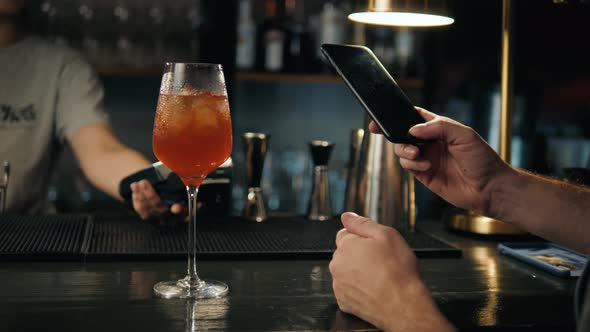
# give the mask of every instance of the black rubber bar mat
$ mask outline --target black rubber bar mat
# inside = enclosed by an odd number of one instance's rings
[[[79,215],[36,216],[18,215],[0,215],[0,257],[7,259],[39,258],[45,257],[57,260],[62,259],[80,258],[84,250],[84,243],[88,241],[88,226],[91,220],[89,216]]]
[[[311,222],[302,218],[271,218],[263,223],[253,223],[236,217],[219,219],[203,218],[197,220],[197,254],[200,259],[266,259],[281,258],[306,259],[330,258],[335,249],[334,236],[342,227],[340,221]],[[184,259],[187,253],[187,225],[165,226],[125,219],[97,217],[93,223],[88,247],[87,258],[108,258],[119,257],[153,259],[178,257]],[[419,257],[461,257],[461,251],[427,234],[419,232],[402,234]]]
[[[0,260],[69,260],[73,259],[104,260],[136,259],[143,260],[186,259],[187,251],[187,224],[157,225],[153,223],[141,221],[129,216],[87,216],[81,215],[21,216],[0,215]],[[297,217],[271,218],[263,223],[253,223],[237,217],[216,218],[198,218],[197,253],[199,259],[329,259],[335,249],[334,236],[342,227],[339,221],[313,222]],[[419,231],[412,233],[402,234],[418,257],[460,257],[462,251],[425,233]]]

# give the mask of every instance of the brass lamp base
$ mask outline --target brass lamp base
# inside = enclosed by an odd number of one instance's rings
[[[508,223],[495,219],[483,216],[471,211],[454,208],[446,211],[443,217],[446,226],[451,229],[469,233],[484,235],[524,235],[528,233]]]

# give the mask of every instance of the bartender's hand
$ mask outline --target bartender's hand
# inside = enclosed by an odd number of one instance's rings
[[[176,203],[170,206],[164,203],[148,180],[140,180],[142,181],[135,182],[131,184],[133,206],[135,210],[143,220],[154,219],[158,219],[170,216],[170,214],[175,215],[183,219],[187,216],[187,208],[184,204]]]
[[[453,327],[439,311],[419,275],[416,257],[398,232],[391,228],[376,223],[369,219],[347,212],[340,217],[345,228],[338,233],[336,239],[337,249],[329,266],[333,281],[333,289],[338,304],[341,310],[354,315],[386,331],[454,331]]]
[[[421,152],[418,147],[408,144],[395,144],[395,153],[399,156],[401,166],[410,171],[424,184],[431,190],[452,204],[456,206],[477,211],[485,215],[490,215],[491,196],[501,175],[509,173],[512,169],[498,155],[473,129],[451,119],[443,117],[417,107],[418,111],[427,122],[415,126],[410,129],[410,134],[418,138],[436,141],[424,145]],[[368,128],[375,133],[380,133],[379,128],[372,122]]]

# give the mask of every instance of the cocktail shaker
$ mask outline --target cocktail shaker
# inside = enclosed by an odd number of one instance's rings
[[[264,162],[268,148],[269,135],[261,133],[257,133],[247,132],[242,135],[245,159],[245,163],[247,187],[247,197],[243,213],[243,217],[248,220],[252,220],[258,222],[262,222],[267,219],[267,216],[262,193],[261,184],[261,179],[263,170]]]
[[[412,231],[414,228],[416,215],[414,189],[414,177],[400,166],[398,157],[394,154],[394,144],[387,141],[383,135],[371,134],[367,130],[363,136],[358,168],[354,208],[352,211],[386,225],[391,226],[401,231]],[[347,188],[347,190],[354,190],[355,188]]]
[[[331,219],[333,215],[330,196],[328,174],[328,164],[331,152],[334,146],[333,142],[316,140],[309,143],[312,156],[313,166],[313,176],[312,189],[309,201],[307,217],[309,220],[318,221],[323,221]]]
[[[359,173],[359,169],[363,136],[365,131],[362,129],[352,129],[350,140],[349,159],[347,169],[347,176],[345,198],[344,207],[345,211],[355,211],[356,195],[358,187],[357,185],[357,181]]]

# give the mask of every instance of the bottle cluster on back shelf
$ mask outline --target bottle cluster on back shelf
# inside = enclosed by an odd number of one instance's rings
[[[102,70],[133,70],[140,71],[148,69],[159,68],[165,61],[184,61],[197,62],[199,58],[199,30],[202,19],[201,0],[178,0],[172,1],[146,0],[43,0],[38,2],[32,2],[30,10],[35,32],[42,35],[54,43],[69,46],[79,50],[95,65]]]
[[[246,71],[281,72],[301,73],[306,72],[319,72],[323,65],[319,51],[319,45],[324,42],[340,43],[345,42],[347,31],[351,26],[346,19],[347,2],[328,2],[296,0],[240,0],[237,29],[237,42],[236,63],[239,69]]]
[[[418,38],[419,32],[415,30],[365,25],[349,21],[347,17],[354,9],[353,1],[342,0],[338,1],[332,0],[315,1],[307,0],[239,0],[237,28],[236,65],[243,72],[298,73],[327,73],[331,72],[320,51],[321,43],[344,43],[365,45],[371,48],[387,68],[398,73],[397,77],[414,78],[421,76],[421,61],[417,56]]]

